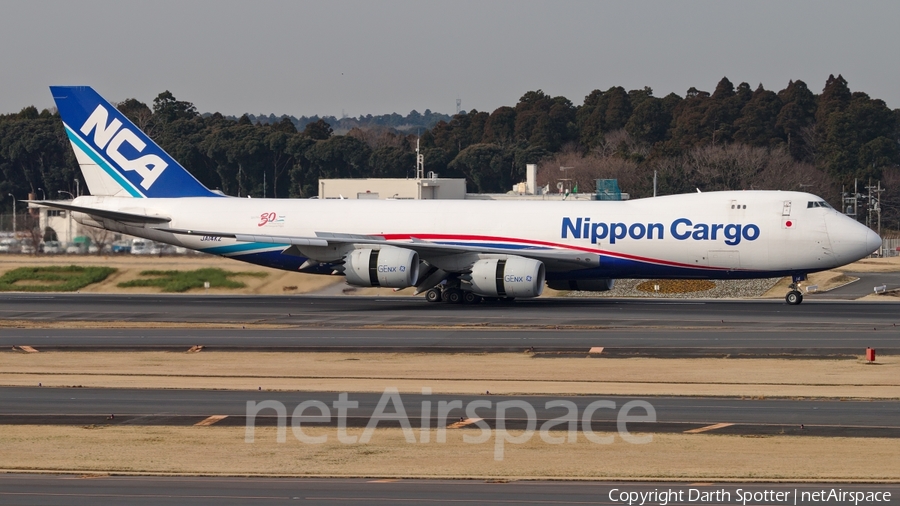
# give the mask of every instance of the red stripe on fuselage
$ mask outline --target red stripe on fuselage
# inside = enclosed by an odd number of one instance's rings
[[[374,234],[389,240],[410,240],[414,238],[423,240],[442,241],[481,241],[514,243],[580,251],[642,262],[677,267],[704,270],[719,270],[726,271],[735,269],[719,267],[690,265],[677,262],[642,257],[628,254],[557,243],[526,239],[510,238],[494,236],[461,235],[443,234]]]

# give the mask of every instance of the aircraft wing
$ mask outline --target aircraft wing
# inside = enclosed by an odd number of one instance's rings
[[[513,255],[542,261],[551,271],[567,271],[595,267],[599,264],[599,255],[581,251],[541,248],[525,248],[512,250],[504,248],[447,244],[424,240],[413,237],[407,241],[388,240],[381,236],[319,232],[313,237],[282,236],[232,233],[165,228],[160,227],[155,230],[181,235],[224,237],[232,238],[240,242],[248,242],[286,244],[299,247],[306,246],[319,246],[324,247],[333,245],[350,244],[391,246],[416,251],[423,260],[427,261],[432,258],[463,254]]]

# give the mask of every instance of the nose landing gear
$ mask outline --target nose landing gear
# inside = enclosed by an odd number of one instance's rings
[[[785,296],[786,302],[790,305],[799,305],[803,300],[803,296],[801,291],[795,289],[795,285],[793,284],[789,287],[793,289]]]
[[[785,301],[790,305],[797,305],[803,302],[803,293],[799,290],[801,281],[807,280],[807,274],[792,275],[792,282],[789,286],[791,291],[785,296]]]

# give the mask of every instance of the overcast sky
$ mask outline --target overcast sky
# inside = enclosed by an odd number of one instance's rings
[[[11,1],[3,2],[0,24],[0,113],[17,112],[24,106],[52,107],[48,86],[88,84],[113,102],[133,97],[150,104],[157,94],[168,89],[179,99],[193,102],[200,112],[352,116],[428,110],[453,114],[459,97],[465,110],[491,111],[503,105],[513,106],[526,91],[540,89],[551,95],[563,95],[579,106],[590,91],[620,85],[628,89],[650,86],[658,97],[674,92],[682,96],[690,86],[711,92],[722,76],[779,91],[792,79],[801,79],[819,94],[828,75],[842,73],[853,91],[863,91],[895,108],[900,107],[900,1],[665,1],[374,1],[235,1],[231,0],[127,1]]]

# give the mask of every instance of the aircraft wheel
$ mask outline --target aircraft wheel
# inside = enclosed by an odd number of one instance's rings
[[[469,291],[465,291],[463,295],[463,299],[464,303],[469,304],[477,304],[481,302],[481,297],[474,293]]]
[[[786,302],[790,305],[797,305],[801,303],[803,299],[802,293],[796,290],[792,290],[787,294],[785,298]]]
[[[447,295],[446,302],[453,304],[459,304],[463,302],[463,293],[460,289],[452,288],[445,291]]]
[[[433,288],[426,291],[425,296],[426,301],[430,303],[434,303],[441,302],[442,298],[441,291],[435,288]]]

